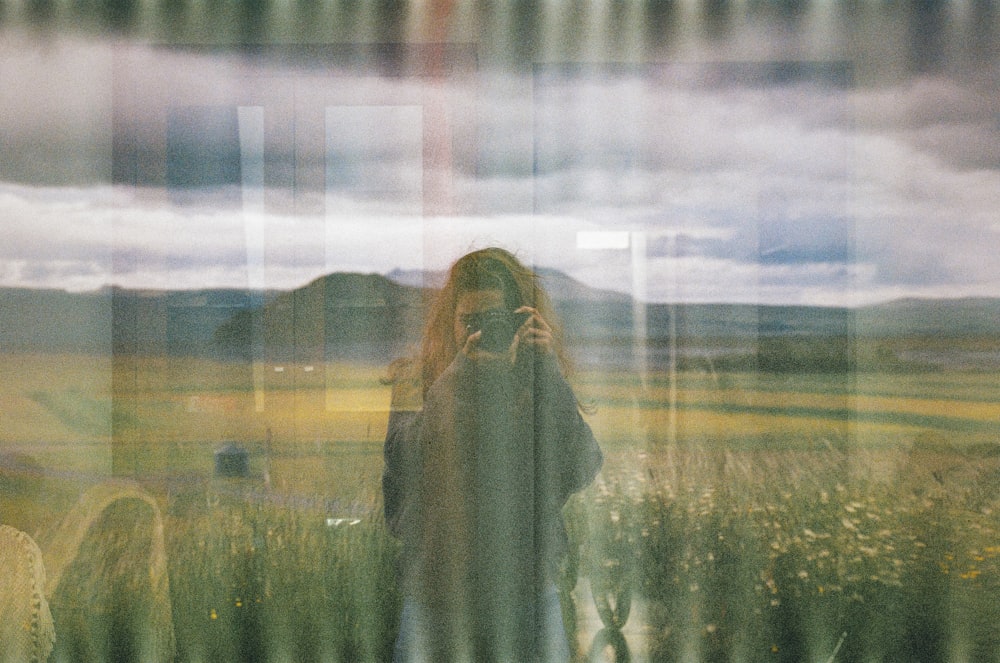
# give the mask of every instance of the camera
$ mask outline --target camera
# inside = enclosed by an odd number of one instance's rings
[[[477,347],[483,350],[494,353],[503,353],[508,350],[519,327],[531,316],[527,313],[515,313],[504,311],[487,311],[470,315],[465,319],[466,329],[470,335],[478,331],[482,332]]]

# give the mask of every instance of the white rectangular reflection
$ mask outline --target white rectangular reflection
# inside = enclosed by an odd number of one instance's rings
[[[242,201],[246,239],[248,273],[250,290],[259,290],[264,288],[263,268],[264,236],[264,107],[254,106],[252,107],[238,107],[238,126],[240,149],[240,169]]]
[[[627,231],[579,231],[577,234],[577,248],[583,250],[627,249],[630,245],[630,233]]]
[[[252,297],[265,290],[264,244],[265,240],[264,217],[264,108],[259,106],[240,106],[237,110],[240,151],[240,168],[243,221],[246,245],[248,289]],[[263,366],[259,357],[254,356],[252,368],[255,410],[261,413],[265,408],[265,394],[263,386]],[[252,347],[256,347],[259,339],[252,339]]]

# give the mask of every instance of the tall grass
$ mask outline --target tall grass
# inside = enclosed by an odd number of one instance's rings
[[[179,661],[380,661],[389,659],[400,601],[393,580],[395,547],[379,519],[365,518],[330,522],[322,509],[280,506],[270,503],[249,501],[231,493],[222,497],[206,492],[196,492],[178,497],[167,525],[174,621]]]
[[[642,657],[658,661],[996,661],[1000,655],[1000,634],[995,627],[1000,613],[1000,501],[995,492],[990,502],[972,505],[949,494],[922,494],[858,476],[845,476],[836,453],[746,452],[687,452],[666,457],[645,456],[643,472],[632,466],[611,471],[589,497],[573,503],[572,525],[584,548],[583,574],[604,591],[610,583],[621,596],[631,594],[644,605],[639,626],[646,634]]]
[[[577,591],[566,623],[580,626],[583,645],[630,647],[635,661],[914,661],[932,663],[999,660],[1000,574],[1000,497],[968,501],[963,493],[915,489],[844,471],[844,461],[833,451],[718,449],[709,451],[676,449],[612,454],[597,484],[572,500],[565,513],[583,577],[592,592]],[[325,508],[263,499],[260,491],[204,486],[172,491],[165,516],[176,661],[380,661],[389,659],[401,602],[394,580],[396,545],[377,516],[329,520]],[[109,628],[130,624],[124,615],[142,615],[142,583],[90,594],[105,597],[85,615],[65,599],[53,602],[64,652],[116,652],[128,660],[130,642],[106,638]],[[112,558],[130,559],[124,539],[107,523]],[[593,624],[576,618],[587,606],[591,600],[608,628],[598,634]],[[364,513],[379,513],[373,502]],[[105,621],[93,621],[96,608]]]

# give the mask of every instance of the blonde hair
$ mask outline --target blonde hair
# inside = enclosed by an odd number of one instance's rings
[[[445,284],[430,308],[425,325],[421,350],[422,378],[424,394],[453,360],[459,350],[454,334],[454,319],[459,297],[466,292],[484,290],[501,290],[505,305],[510,311],[525,305],[535,308],[552,329],[554,352],[563,371],[568,373],[570,366],[564,351],[562,329],[550,300],[542,288],[537,274],[518,260],[513,254],[497,246],[475,251],[464,256],[452,265]]]

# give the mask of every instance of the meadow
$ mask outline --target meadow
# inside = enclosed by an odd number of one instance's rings
[[[724,661],[1000,661],[1000,441],[1000,383],[995,372],[945,371],[918,373],[781,374],[693,371],[648,373],[581,371],[572,380],[607,460],[595,484],[571,500],[565,514],[574,546],[560,582],[567,626],[576,635],[580,660]],[[384,367],[342,364],[238,364],[195,359],[0,354],[0,519],[44,541],[87,488],[113,478],[128,477],[155,499],[162,516],[177,661],[377,661],[389,658],[400,602],[392,574],[396,545],[382,524],[379,481],[389,396]],[[124,572],[145,550],[122,534],[143,517],[124,503],[94,521],[92,547],[79,556],[114,560],[90,574],[78,567],[52,601],[59,639],[53,660],[106,660],[141,651],[150,591],[143,574]],[[225,441],[237,441],[250,455],[250,476],[236,479],[213,477],[213,454]],[[140,579],[125,587],[102,579],[121,574]]]

